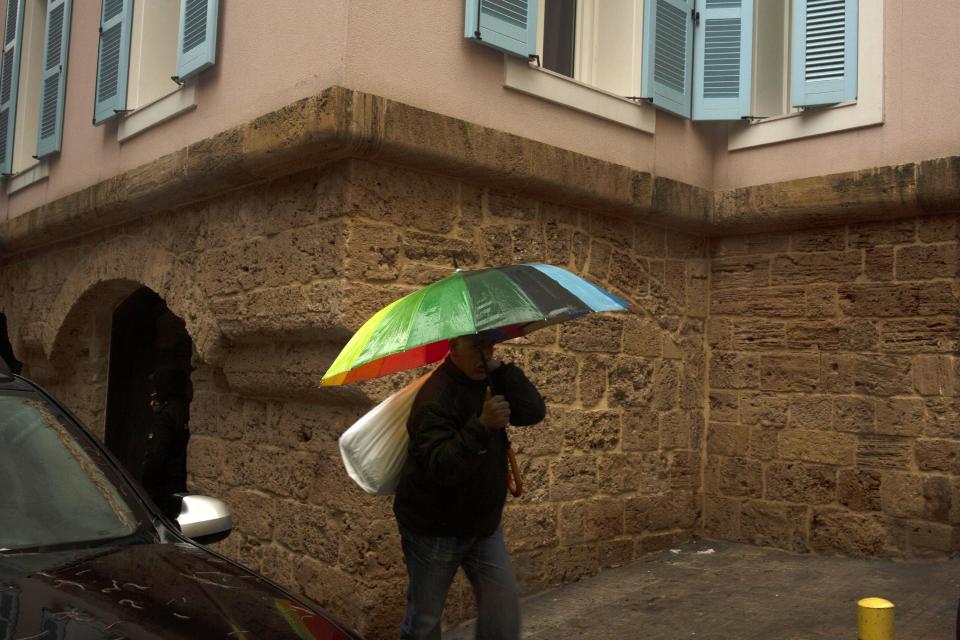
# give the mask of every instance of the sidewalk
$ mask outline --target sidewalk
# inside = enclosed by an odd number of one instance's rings
[[[533,597],[523,604],[525,640],[553,640],[563,638],[670,640],[693,638],[700,640],[855,640],[857,636],[857,599],[869,596],[885,597],[895,603],[896,640],[953,640],[960,587],[960,560],[899,562],[788,554],[773,550],[723,542],[701,541],[681,546],[678,554],[668,550],[589,579]],[[470,625],[452,630],[443,638],[466,640],[474,638]]]

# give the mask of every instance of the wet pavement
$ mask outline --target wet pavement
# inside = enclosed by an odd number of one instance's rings
[[[799,555],[726,542],[698,541],[605,572],[592,578],[535,596],[523,602],[524,638],[531,640],[581,638],[671,640],[691,638],[701,640],[836,640],[857,638],[857,599],[870,596],[884,597],[895,604],[896,640],[954,640],[960,585],[960,559],[932,561],[869,560],[807,555]],[[470,624],[444,633],[444,639],[461,640],[473,639],[473,628]]]

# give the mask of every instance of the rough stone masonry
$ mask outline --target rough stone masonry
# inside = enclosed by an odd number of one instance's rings
[[[195,346],[189,482],[193,489],[225,498],[236,514],[236,529],[219,549],[310,598],[371,638],[393,637],[402,612],[405,575],[389,498],[368,497],[344,474],[336,443],[338,435],[373,404],[418,374],[414,371],[345,388],[319,389],[319,379],[350,334],[382,305],[453,270],[540,260],[566,267],[634,301],[633,313],[573,321],[504,346],[505,355],[525,367],[548,399],[548,421],[512,436],[526,475],[527,494],[508,503],[504,524],[522,589],[528,594],[578,579],[688,539],[695,533],[796,551],[881,556],[944,555],[956,550],[960,510],[957,217],[956,187],[952,160],[910,171],[900,168],[816,179],[818,187],[759,187],[721,195],[355,92],[334,89],[8,222],[0,233],[0,307],[8,315],[13,345],[33,376],[103,435],[112,309],[142,285],[154,290],[185,323]],[[472,615],[472,595],[464,579],[457,579],[446,614],[452,623]],[[795,212],[786,231],[779,211]]]

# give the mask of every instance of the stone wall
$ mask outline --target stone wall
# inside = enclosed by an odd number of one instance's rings
[[[372,637],[393,637],[402,613],[405,576],[389,498],[367,497],[344,473],[335,441],[340,433],[375,402],[410,379],[416,372],[340,389],[318,389],[320,377],[351,333],[380,306],[459,267],[468,268],[540,260],[564,266],[620,293],[636,304],[634,313],[586,319],[542,331],[503,348],[506,356],[522,365],[545,393],[550,411],[546,423],[512,436],[526,475],[527,494],[507,504],[505,526],[524,594],[572,581],[690,537],[699,517],[700,450],[703,430],[705,362],[703,341],[708,272],[705,240],[465,181],[356,159],[230,192],[205,203],[162,212],[10,259],[0,268],[0,306],[9,317],[13,341],[31,376],[49,388],[98,433],[103,435],[112,311],[139,286],[151,287],[185,323],[196,347],[189,461],[191,488],[224,498],[236,512],[236,530],[218,548],[320,603],[335,615]],[[447,610],[450,622],[473,615],[469,586],[459,578]]]
[[[703,529],[707,535],[791,550],[875,556],[941,555],[958,550],[960,515],[960,359],[958,355],[958,217],[954,215],[840,226],[788,233],[719,238],[712,242],[710,318],[708,324],[709,376],[709,421],[706,440]]]

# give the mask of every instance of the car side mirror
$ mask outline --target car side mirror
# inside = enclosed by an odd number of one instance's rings
[[[225,539],[231,532],[233,525],[232,513],[227,505],[219,499],[202,495],[184,494],[182,498],[181,510],[177,520],[183,535],[201,544],[210,544]]]

